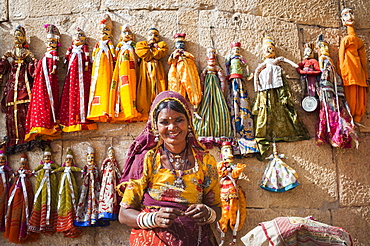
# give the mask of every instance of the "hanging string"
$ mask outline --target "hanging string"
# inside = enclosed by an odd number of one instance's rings
[[[210,26],[210,32],[211,46],[213,48],[215,48],[215,45],[212,33],[212,31],[215,27],[214,26]]]

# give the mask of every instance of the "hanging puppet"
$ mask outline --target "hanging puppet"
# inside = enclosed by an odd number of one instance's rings
[[[58,206],[57,204],[58,212],[57,223],[56,228],[57,232],[63,232],[65,237],[75,238],[81,235],[82,231],[74,226],[74,220],[76,215],[76,211],[78,199],[78,190],[75,178],[72,172],[81,172],[81,168],[77,167],[74,162],[72,150],[68,147],[66,153],[65,161],[62,166],[52,171],[54,172],[58,172],[62,171],[60,178],[58,189]]]
[[[6,217],[6,227],[5,231],[4,236],[9,242],[17,244],[22,244],[37,241],[39,237],[39,233],[29,232],[27,231],[29,223],[29,219],[32,211],[34,195],[32,185],[29,179],[33,174],[29,167],[27,155],[23,153],[20,159],[20,167],[14,175],[15,181],[12,186],[9,193],[10,194],[8,202],[8,209]]]
[[[142,41],[137,43],[135,51],[139,58],[141,58],[140,69],[140,75],[137,89],[138,87],[137,101],[137,107],[138,111],[142,114],[141,120],[144,121],[148,119],[148,117],[150,106],[156,95],[163,91],[167,91],[167,86],[163,64],[160,60],[166,56],[168,51],[168,45],[163,41],[159,41],[159,31],[155,28],[151,28],[148,32],[147,37],[147,41]]]
[[[319,48],[319,62],[322,73],[320,78],[318,91],[320,100],[319,122],[316,134],[316,140],[317,144],[327,143],[334,147],[345,148],[351,148],[353,144],[357,147],[358,145],[358,137],[354,129],[355,127],[351,113],[344,94],[342,81],[339,75],[337,74],[335,66],[329,55],[329,44],[324,39],[323,35],[320,35],[317,44]]]
[[[252,79],[254,74],[249,73],[249,69],[247,64],[240,52],[241,46],[241,42],[235,42],[231,44],[231,54],[226,59],[227,77],[229,85],[227,100],[230,111],[231,119],[231,123],[234,139],[237,143],[237,154],[245,155],[258,152],[257,144],[254,138],[253,123],[250,102],[246,86],[246,81]]]
[[[194,125],[199,141],[203,143],[210,148],[215,144],[221,145],[223,141],[231,139],[232,134],[229,110],[224,96],[225,86],[225,78],[222,72],[222,68],[216,64],[216,52],[214,48],[207,48],[207,65],[202,72],[201,77],[201,81],[204,88],[203,97],[198,107],[197,112],[200,118],[194,116]]]
[[[174,35],[175,43],[175,51],[173,51],[168,60],[170,67],[168,75],[168,87],[170,91],[174,91],[180,93],[183,97],[188,99],[191,104],[196,108],[200,102],[202,98],[202,91],[199,77],[197,68],[194,61],[194,56],[190,53],[185,50],[185,33],[177,33]]]
[[[363,41],[356,35],[354,27],[354,15],[353,10],[349,8],[344,8],[341,13],[341,17],[343,25],[348,27],[347,28],[348,35],[341,40],[339,51],[339,68],[343,81],[345,96],[350,108],[351,113],[356,123],[360,123],[361,119],[366,112],[366,97],[368,73],[367,66],[366,48]]]
[[[316,109],[318,104],[316,97],[317,96],[316,89],[318,82],[318,77],[321,73],[318,61],[314,57],[314,43],[306,43],[304,46],[304,60],[298,64],[299,68],[296,68],[297,72],[301,75],[301,80],[303,83],[305,88],[306,94],[302,102],[302,108],[307,112],[312,112]]]
[[[109,221],[98,221],[98,203],[100,187],[99,177],[98,170],[95,164],[95,152],[92,147],[88,147],[87,154],[87,163],[84,167],[81,177],[82,177],[82,184],[80,190],[80,196],[79,201],[77,207],[76,217],[73,225],[85,227],[90,226],[98,226],[109,225]]]
[[[1,112],[5,114],[7,133],[7,141],[5,145],[7,149],[7,153],[16,153],[27,149],[29,150],[36,144],[34,141],[28,142],[24,141],[26,132],[25,131],[26,118],[31,96],[31,91],[33,83],[33,76],[37,62],[30,50],[27,42],[25,29],[21,26],[17,26],[14,32],[14,47],[10,50],[6,52],[0,60],[0,77],[4,76],[6,73],[8,75],[3,92],[3,96],[1,102]],[[7,60],[11,58],[11,63]],[[1,77],[0,83],[2,83],[2,78]]]
[[[4,145],[0,150],[0,231],[5,231],[5,218],[7,210],[8,201],[10,185],[9,178],[12,173],[13,175],[13,170],[9,167],[5,150],[5,149]]]
[[[116,47],[116,54],[117,60],[113,74],[113,79],[111,84],[109,102],[109,111],[110,123],[133,121],[139,121],[142,115],[137,110],[137,99],[136,101],[137,93],[137,75],[138,61],[134,50],[136,46],[134,39],[134,35],[127,24],[121,27],[121,33],[120,40]]]
[[[298,180],[298,175],[294,169],[289,166],[281,159],[286,156],[277,153],[276,143],[274,141],[273,146],[273,154],[266,158],[269,162],[265,170],[260,187],[266,190],[273,192],[277,192],[281,193],[293,189],[299,185]]]
[[[92,64],[91,84],[89,97],[87,119],[96,121],[97,122],[105,122],[109,121],[109,93],[114,67],[114,63],[116,59],[114,47],[112,40],[112,32],[113,24],[109,15],[104,15],[104,19],[100,22],[102,27],[101,36],[101,40],[97,42],[93,50],[92,54],[93,66]]]
[[[46,235],[51,235],[56,232],[57,210],[58,187],[57,179],[56,175],[51,171],[60,167],[51,160],[51,150],[49,146],[47,146],[44,151],[42,160],[39,166],[34,169],[34,172],[37,172],[36,191],[34,199],[33,208],[29,222],[28,232],[29,230],[31,232],[42,233]]]
[[[101,166],[101,175],[102,173],[101,186],[99,196],[99,208],[98,206],[99,219],[108,220],[117,220],[118,218],[119,206],[120,200],[117,192],[115,188],[119,184],[120,176],[120,172],[118,168],[118,163],[115,157],[115,153],[113,147],[108,147],[108,157],[103,162]]]
[[[233,237],[232,241],[229,245],[233,245],[236,243],[236,239],[237,233],[242,227],[246,218],[246,202],[245,195],[241,187],[238,183],[238,179],[243,176],[243,170],[245,169],[246,165],[238,163],[238,164],[233,163],[233,159],[232,146],[231,142],[223,142],[221,150],[222,161],[217,164],[218,172],[220,180],[221,198],[222,210],[222,214],[221,218],[218,222],[218,227],[221,231],[221,237],[220,246],[224,244],[225,236],[229,225],[233,232]]]
[[[65,58],[65,63],[67,66],[67,71],[60,103],[59,118],[62,131],[67,132],[86,130],[92,130],[97,128],[96,124],[93,121],[87,120],[87,110],[91,77],[91,65],[89,52],[84,31],[79,28],[78,27],[72,37],[73,43],[68,49]]]
[[[275,46],[271,38],[268,37],[263,40],[263,55],[265,59],[263,63],[259,64],[254,75],[254,86],[256,93],[256,98],[253,106],[252,113],[254,117],[255,129],[255,136],[260,152],[263,157],[267,154],[270,144],[273,140],[278,141],[296,141],[310,139],[307,129],[299,118],[293,102],[289,87],[288,82],[281,68],[278,64],[282,62],[286,62],[297,69],[298,65],[283,57],[275,58]]]
[[[34,84],[32,88],[32,97],[27,114],[26,123],[26,133],[25,140],[28,141],[36,139],[49,140],[60,138],[61,131],[57,122],[58,110],[59,109],[58,102],[58,90],[59,90],[57,66],[59,58],[57,49],[59,45],[60,35],[58,28],[50,24],[45,25],[47,36],[46,42],[47,46],[47,51],[37,65],[34,78]]]

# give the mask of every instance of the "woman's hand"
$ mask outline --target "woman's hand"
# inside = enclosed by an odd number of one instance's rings
[[[205,204],[191,204],[185,212],[185,216],[186,216],[192,219],[199,225],[203,225],[207,224],[208,221],[207,221],[210,215],[209,216],[209,211],[206,206]]]
[[[184,212],[180,210],[173,208],[165,207],[161,207],[159,211],[157,213],[155,220],[157,226],[163,228],[167,228],[171,226],[174,222],[174,218],[175,219],[179,216],[183,216],[184,214]]]

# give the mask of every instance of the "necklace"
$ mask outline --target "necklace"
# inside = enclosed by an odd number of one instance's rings
[[[177,154],[172,152],[165,148],[164,144],[162,147],[167,158],[169,162],[171,170],[175,177],[174,185],[178,188],[181,189],[185,189],[186,186],[182,177],[184,173],[185,168],[189,165],[189,162],[187,158],[188,149],[187,147],[181,152]],[[180,174],[178,176],[177,172],[178,173]],[[184,154],[184,158],[182,157]]]

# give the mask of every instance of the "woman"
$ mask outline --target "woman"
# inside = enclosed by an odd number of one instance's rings
[[[220,193],[216,161],[195,138],[192,123],[192,112],[186,100],[177,92],[166,91],[159,94],[153,102],[149,120],[143,132],[138,136],[130,147],[120,184],[116,186],[122,198],[119,221],[133,228],[130,239],[130,245],[143,245],[150,242],[154,245],[216,245],[215,241],[209,226],[220,218]]]

